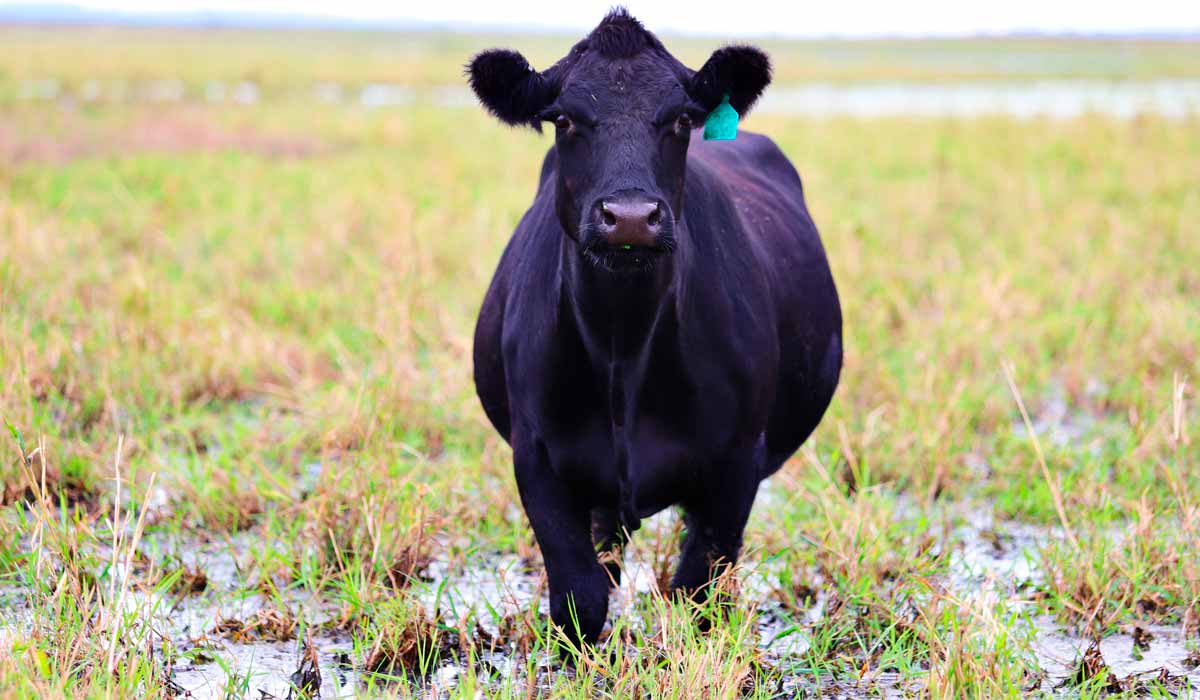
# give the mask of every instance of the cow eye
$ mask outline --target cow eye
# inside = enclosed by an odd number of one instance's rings
[[[692,127],[692,119],[687,113],[677,116],[675,123],[675,131],[677,135],[682,135],[688,133]]]
[[[559,114],[554,121],[556,129],[560,132],[564,132],[570,129],[572,125],[572,122],[569,117]]]

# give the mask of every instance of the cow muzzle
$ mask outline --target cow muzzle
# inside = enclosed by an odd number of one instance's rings
[[[624,193],[600,199],[593,205],[589,214],[589,227],[597,238],[593,243],[612,251],[651,252],[667,252],[669,244],[664,238],[670,235],[671,215],[668,206],[660,199],[648,197],[639,193]]]

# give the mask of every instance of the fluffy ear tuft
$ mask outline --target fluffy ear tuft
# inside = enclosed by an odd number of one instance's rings
[[[528,125],[540,131],[540,123],[536,117],[554,98],[552,85],[543,75],[534,70],[522,55],[514,51],[503,49],[492,49],[477,54],[468,65],[466,70],[471,88],[485,108],[498,119],[510,125]]]
[[[707,109],[715,108],[725,94],[730,94],[730,103],[739,114],[744,116],[757,100],[771,80],[771,67],[769,58],[761,49],[747,45],[732,45],[716,50],[692,79],[688,91],[692,98]]]

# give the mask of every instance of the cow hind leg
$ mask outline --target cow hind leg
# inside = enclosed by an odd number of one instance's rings
[[[621,567],[624,547],[628,540],[627,532],[621,523],[619,513],[616,509],[598,508],[591,511],[593,540],[601,562],[608,574],[610,587],[619,585],[621,578]]]
[[[686,534],[681,551],[680,562],[672,581],[672,591],[699,603],[707,600],[716,581],[736,563],[741,547],[744,530],[751,511],[766,456],[765,442],[760,440],[757,444],[725,459],[718,460],[703,472],[702,479],[684,501]]]

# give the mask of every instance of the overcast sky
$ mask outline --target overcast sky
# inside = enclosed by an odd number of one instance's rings
[[[766,0],[631,0],[624,4],[652,30],[663,32],[739,35],[827,36],[942,35],[1030,31],[1089,33],[1183,31],[1200,31],[1200,0],[993,0],[986,2],[967,0],[900,0],[891,2]],[[613,2],[572,0],[64,0],[88,8],[143,12],[206,10],[318,15],[349,19],[473,24],[518,28],[535,26],[579,30],[593,26]]]

